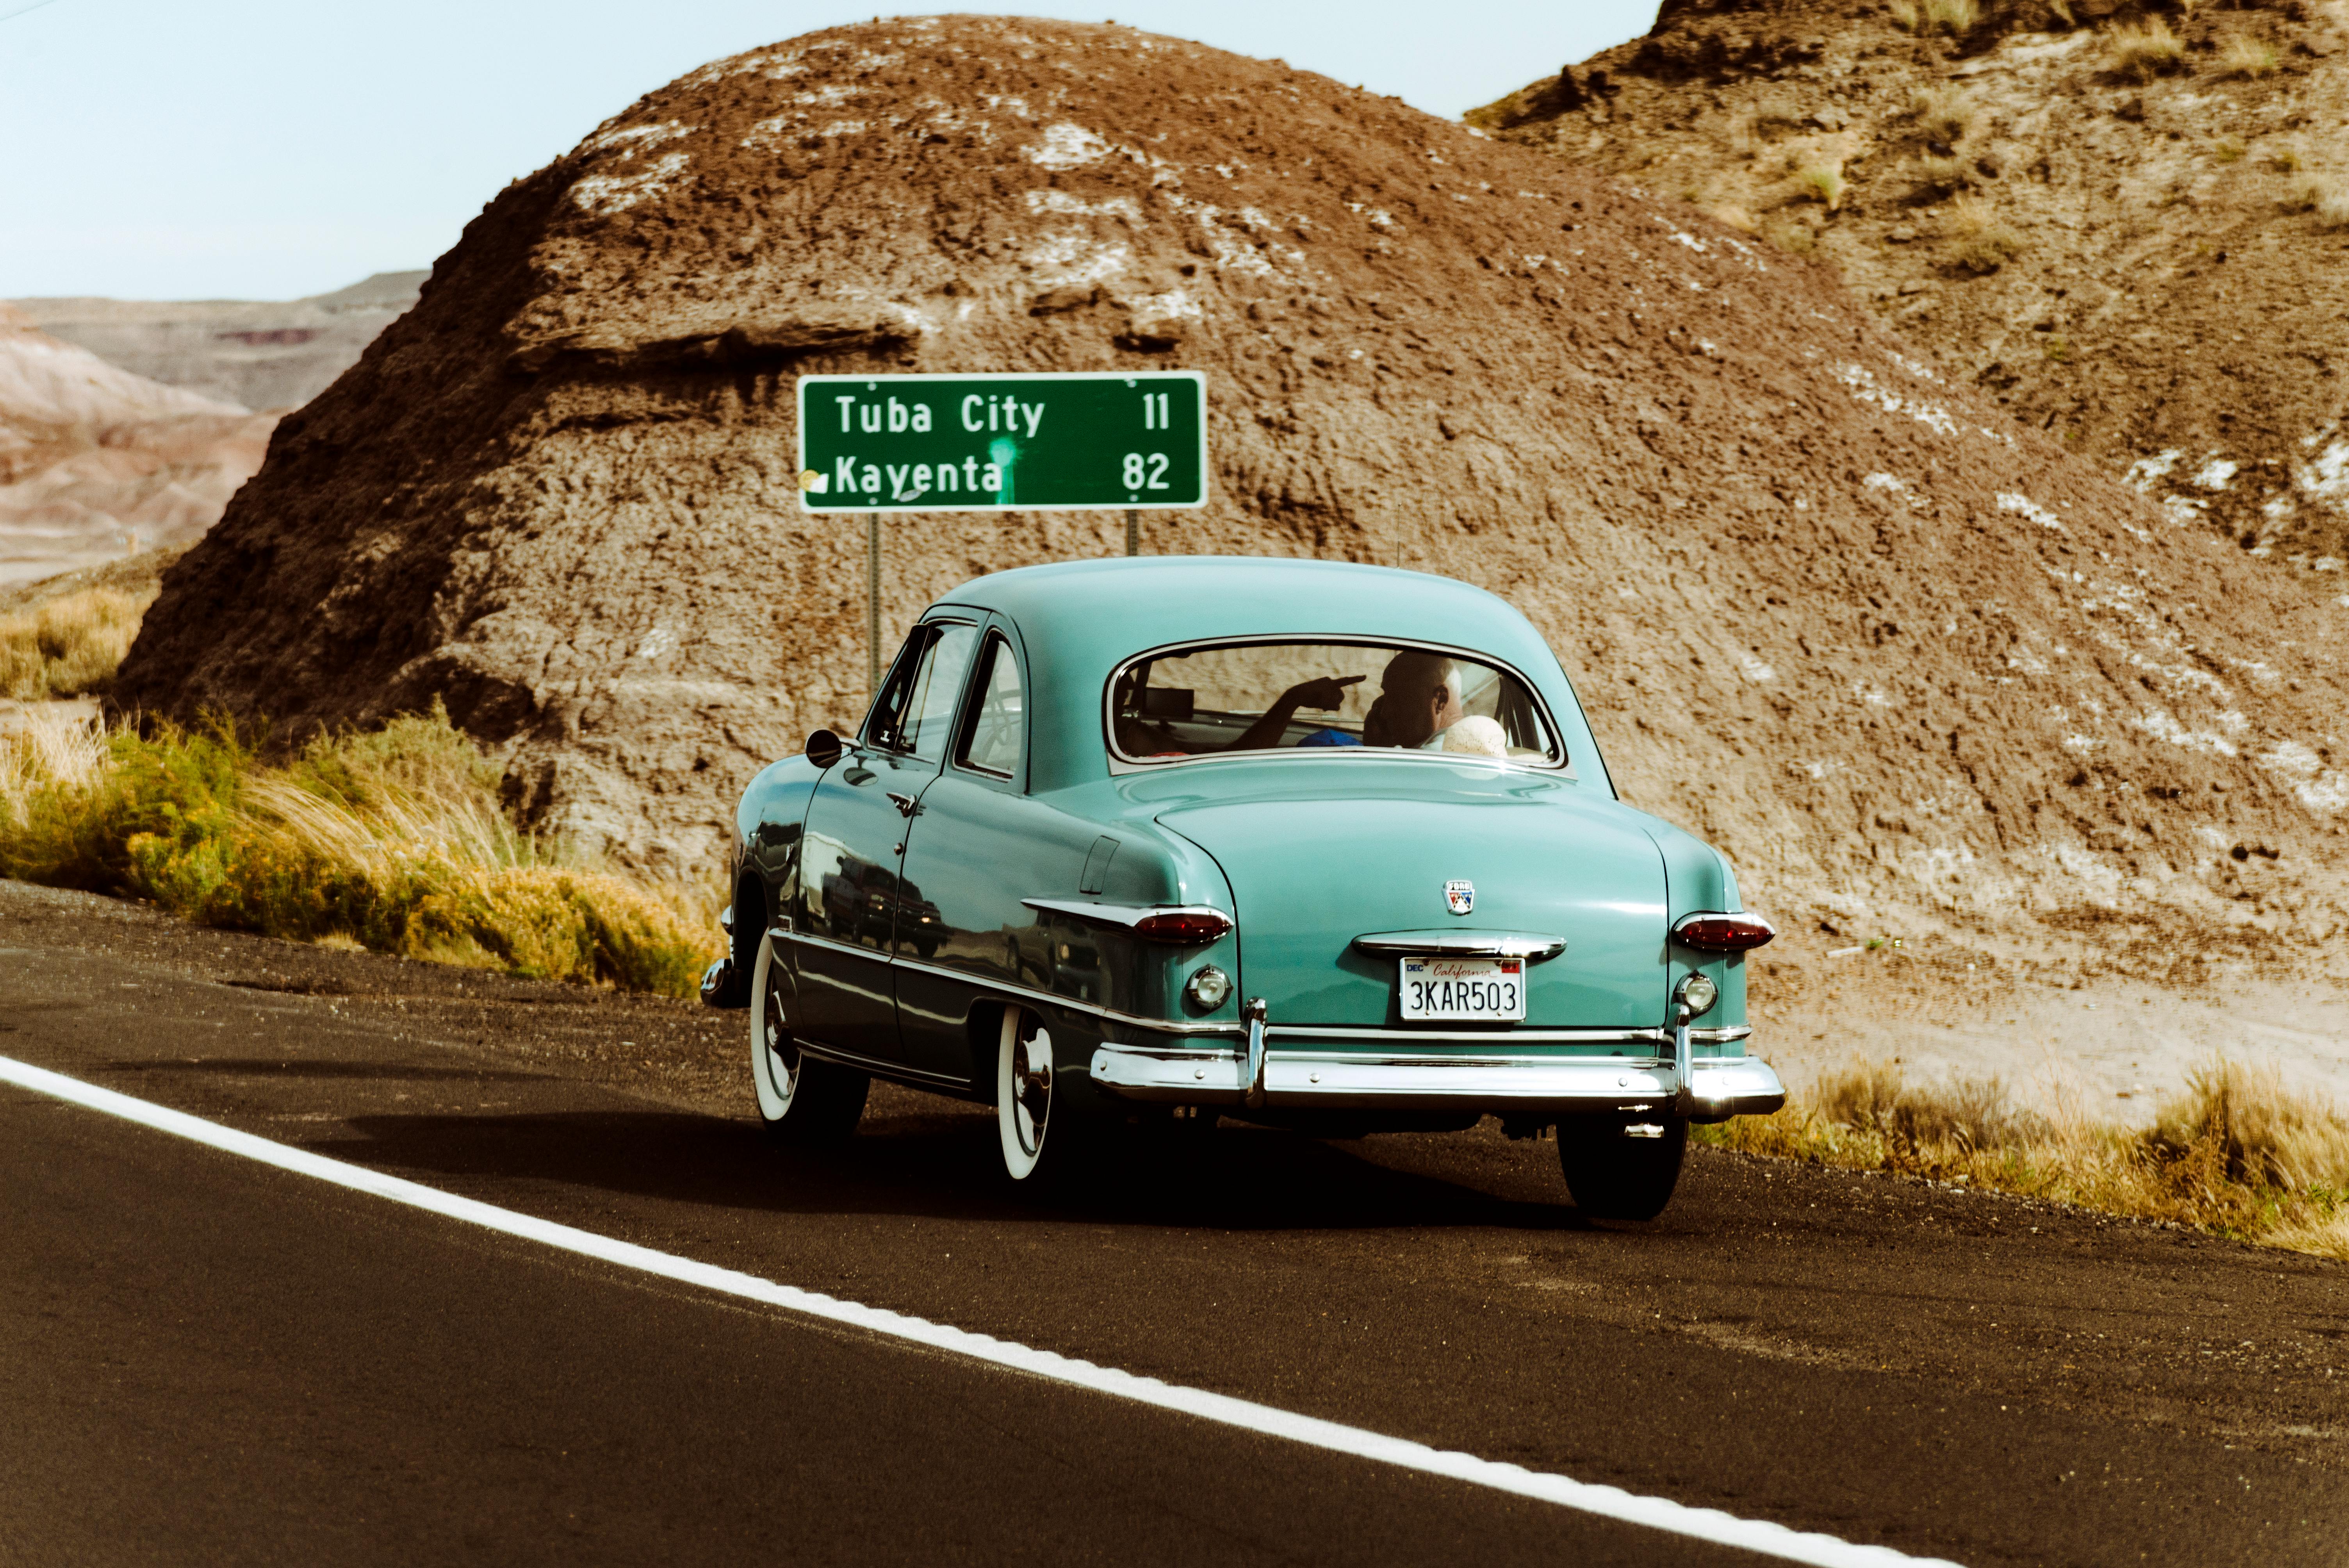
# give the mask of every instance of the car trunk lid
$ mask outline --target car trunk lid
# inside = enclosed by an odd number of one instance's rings
[[[1426,779],[1427,768],[1390,788],[1281,789],[1183,805],[1159,813],[1160,823],[1199,844],[1218,861],[1236,896],[1244,995],[1265,997],[1274,1024],[1399,1028],[1396,957],[1361,952],[1354,938],[1370,934],[1432,929],[1543,934],[1565,941],[1564,953],[1528,968],[1525,1028],[1657,1027],[1666,1009],[1666,891],[1663,863],[1655,843],[1611,800],[1578,798],[1575,786],[1500,769]],[[1465,916],[1450,913],[1445,890],[1454,881],[1474,884],[1474,906]]]

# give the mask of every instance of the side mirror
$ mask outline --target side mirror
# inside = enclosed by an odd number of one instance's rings
[[[821,770],[828,770],[838,763],[843,753],[843,742],[837,735],[826,728],[818,728],[810,735],[804,746],[804,756]]]

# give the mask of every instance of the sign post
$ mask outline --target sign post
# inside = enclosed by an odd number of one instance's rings
[[[879,672],[879,607],[878,583],[880,569],[880,520],[876,513],[868,517],[868,703],[877,696]]]
[[[1207,476],[1204,372],[805,376],[798,381],[802,508],[810,512],[864,512],[868,519],[868,661],[871,689],[878,694],[880,515],[889,511],[1125,511],[1128,556],[1138,553],[1141,511],[1196,509],[1206,505]]]

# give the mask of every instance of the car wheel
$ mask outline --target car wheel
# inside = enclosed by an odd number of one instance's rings
[[[1590,1219],[1651,1221],[1664,1210],[1673,1194],[1682,1167],[1687,1140],[1688,1122],[1677,1117],[1661,1116],[1630,1122],[1609,1119],[1572,1119],[1557,1127],[1557,1149],[1562,1171],[1577,1207]]]
[[[774,956],[771,942],[761,939],[753,975],[750,1030],[752,1081],[762,1128],[777,1140],[803,1145],[836,1143],[851,1136],[863,1113],[871,1083],[866,1074],[804,1056],[790,1031],[786,998],[787,975]]]
[[[1060,1073],[1052,1060],[1052,1039],[1040,1016],[1030,1009],[1014,1006],[1005,1008],[999,1043],[996,1090],[1000,1143],[1005,1170],[1013,1181],[1028,1182],[1056,1174],[1074,1163],[1081,1128],[1072,1125],[1064,1097],[1057,1093]]]

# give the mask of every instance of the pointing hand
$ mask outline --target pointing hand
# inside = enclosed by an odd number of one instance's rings
[[[1296,686],[1287,694],[1299,707],[1320,710],[1333,710],[1341,707],[1345,699],[1345,688],[1366,679],[1364,674],[1341,677],[1319,677]]]

